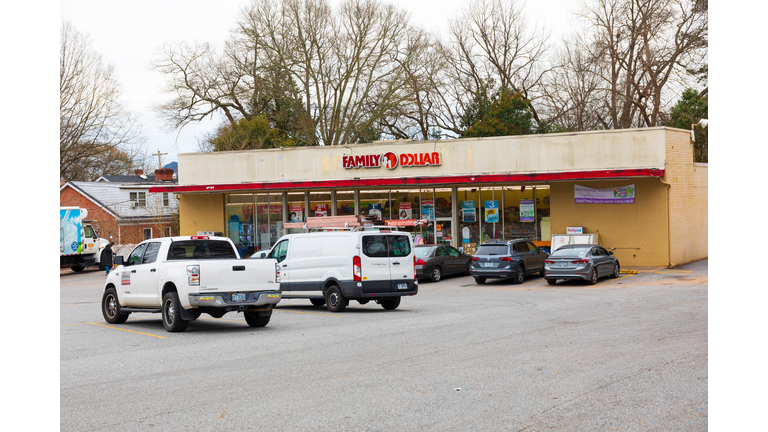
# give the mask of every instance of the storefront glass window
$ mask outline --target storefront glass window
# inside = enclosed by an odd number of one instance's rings
[[[465,253],[474,254],[480,239],[479,222],[480,214],[479,216],[478,197],[479,193],[477,188],[458,188],[458,207],[459,213],[458,217],[459,225],[457,232],[459,239],[457,244]]]
[[[337,213],[338,216],[346,216],[355,215],[354,198],[354,191],[340,191],[336,193]]]
[[[303,193],[287,193],[287,203],[289,215],[288,220],[290,222],[304,222],[306,215],[305,202],[304,198],[305,194]]]
[[[282,210],[282,194],[257,194],[257,208],[256,212],[257,226],[256,230],[257,232],[255,250],[269,249],[283,233]]]
[[[331,192],[310,192],[310,208],[308,214],[311,217],[324,217],[332,215],[331,206]]]
[[[389,190],[376,190],[372,191],[360,191],[360,205],[361,209],[360,214],[363,216],[376,216],[381,220],[389,219],[389,212],[390,206],[388,200],[389,194]]]
[[[492,239],[503,239],[501,210],[502,196],[502,187],[494,187],[492,188],[482,188],[479,206],[481,210],[480,213],[482,228],[482,233],[481,244]]]
[[[534,202],[534,192],[532,186],[527,186],[523,191],[521,186],[508,186],[504,188],[504,225],[503,238],[508,240],[520,238],[524,238],[536,241],[540,239],[540,232],[539,225],[540,217],[534,217],[534,211],[541,204],[542,198],[537,196],[538,204]],[[544,193],[548,196],[548,189],[538,189],[536,193]],[[542,188],[542,186],[537,186],[537,188]]]
[[[231,194],[226,197],[227,199],[225,207],[226,228],[226,236],[230,238],[238,249],[242,259],[249,256],[253,253],[254,231],[254,200],[255,196],[252,194]]]

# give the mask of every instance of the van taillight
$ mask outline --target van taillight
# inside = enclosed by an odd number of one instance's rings
[[[416,265],[417,261],[416,259],[416,255],[414,254],[413,258],[414,260],[414,280],[417,280],[416,269]],[[419,261],[421,261],[420,259]]]
[[[353,271],[354,281],[362,281],[361,260],[359,256],[354,256],[353,259]]]
[[[280,278],[279,263],[277,263],[275,264],[276,276],[276,283],[280,284]]]

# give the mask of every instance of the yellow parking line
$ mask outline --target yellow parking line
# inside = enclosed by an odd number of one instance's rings
[[[92,322],[87,324],[90,324],[118,330],[135,333],[160,338],[167,338],[165,337],[136,331],[124,329],[122,328],[104,325],[102,324]]]
[[[664,270],[660,271],[655,271],[652,273],[665,274],[687,274],[692,272],[693,271],[673,270]]]
[[[83,325],[92,324],[90,323],[77,323],[73,324],[62,324],[61,327],[70,326],[74,326]]]

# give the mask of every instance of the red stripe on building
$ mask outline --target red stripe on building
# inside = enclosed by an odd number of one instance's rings
[[[171,192],[175,193],[194,192],[228,192],[262,190],[355,188],[368,187],[394,187],[398,186],[413,187],[422,187],[426,186],[439,187],[463,185],[483,185],[505,183],[581,180],[614,179],[636,177],[664,177],[665,169],[629,169],[627,170],[610,170],[542,173],[520,174],[494,174],[422,177],[355,179],[275,182],[264,182],[225,184],[160,186],[149,187],[149,193]]]

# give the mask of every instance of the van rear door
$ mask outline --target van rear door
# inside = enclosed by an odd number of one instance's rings
[[[391,291],[390,257],[389,259],[387,236],[384,234],[375,233],[361,236],[361,256],[362,288],[364,293],[381,293]]]
[[[406,234],[388,234],[387,238],[391,280],[390,287],[390,291],[408,291],[414,289],[413,284],[415,274],[415,270],[413,256],[413,250],[410,235]]]

